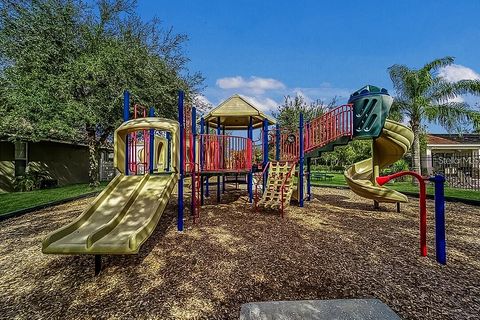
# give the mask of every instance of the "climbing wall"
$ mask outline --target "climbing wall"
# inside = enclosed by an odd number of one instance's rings
[[[276,210],[280,209],[283,216],[283,210],[285,206],[289,205],[293,191],[294,185],[295,162],[290,162],[271,162],[269,168],[267,182],[265,190],[261,198],[257,203],[257,205],[267,208],[276,209]],[[283,190],[283,197],[282,194],[282,188]]]

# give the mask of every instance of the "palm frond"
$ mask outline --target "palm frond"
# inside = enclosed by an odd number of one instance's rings
[[[472,121],[474,132],[479,133],[480,133],[480,112],[478,111],[471,111],[470,118]]]
[[[404,119],[403,105],[402,102],[398,102],[395,99],[390,109],[389,115],[388,117],[393,120],[398,122],[402,122]]]
[[[442,58],[436,59],[426,64],[422,67],[421,71],[432,72],[436,71],[441,68],[450,65],[454,63],[455,58],[451,56],[447,56]]]
[[[395,64],[396,65],[393,65],[387,69],[388,71],[393,84],[393,86],[397,94],[401,96],[405,96],[407,91],[406,88],[406,81],[407,77],[411,74],[412,70],[407,67],[408,66]]]
[[[427,120],[438,124],[450,131],[457,127],[464,122],[472,119],[472,115],[473,115],[471,107],[467,103],[463,102],[449,102],[441,104],[430,105],[424,108],[424,114]]]
[[[463,94],[480,95],[480,80],[462,80],[455,82],[449,82],[445,80],[442,80],[435,83],[430,92],[430,99],[436,102],[440,102],[441,103],[457,97]]]

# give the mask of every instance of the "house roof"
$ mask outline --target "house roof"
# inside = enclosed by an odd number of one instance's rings
[[[88,147],[88,144],[81,140],[76,141],[70,140],[66,140],[51,138],[43,138],[36,141],[32,141],[32,140],[26,137],[24,138],[19,138],[20,141],[23,141],[33,143],[40,143],[45,142],[63,144],[75,146]],[[103,150],[104,149],[113,150],[113,143],[109,141],[106,141],[105,144],[100,146],[99,148]],[[5,142],[13,142],[8,138],[13,136],[9,134],[5,134],[1,136],[0,137],[0,141]]]
[[[439,137],[435,135],[429,134],[427,137],[427,143],[431,145],[432,144],[458,144],[458,142],[448,139],[441,137]]]
[[[248,128],[250,117],[252,117],[252,122],[253,128],[258,128],[262,126],[264,119],[268,120],[269,125],[276,124],[276,120],[260,111],[258,107],[248,101],[243,97],[237,94],[235,94],[224,101],[218,106],[209,112],[204,118],[206,123],[208,123],[210,127],[215,128],[217,127],[217,121],[219,120],[221,126],[228,130],[243,130]]]
[[[480,134],[428,134],[427,140],[429,145],[430,144],[480,144]]]

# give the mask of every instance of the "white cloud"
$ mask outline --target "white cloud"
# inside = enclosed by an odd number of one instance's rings
[[[268,112],[276,110],[279,103],[272,99],[267,97],[255,97],[242,95],[243,99],[244,98],[255,106],[259,108],[261,111]]]
[[[346,88],[340,88],[331,86],[329,83],[323,83],[317,87],[311,87],[295,88],[291,90],[296,94],[303,97],[307,102],[311,102],[315,100],[319,100],[329,103],[333,98],[337,98],[338,103],[346,103],[350,95],[354,90]]]
[[[439,71],[439,76],[450,82],[455,82],[461,80],[480,80],[480,75],[473,70],[467,67],[460,65],[454,64],[441,68]]]
[[[310,103],[313,102],[313,99],[308,96],[303,90],[302,88],[297,88],[293,89],[293,91],[294,95],[297,96],[302,97],[303,99],[306,103]]]
[[[225,77],[217,79],[216,86],[206,88],[204,94],[216,106],[234,93],[240,94],[264,112],[269,113],[276,110],[278,106],[283,102],[285,96],[302,96],[307,103],[318,101],[329,103],[334,97],[338,97],[338,104],[346,103],[350,94],[354,90],[347,88],[336,87],[327,82],[323,82],[315,87],[288,87],[280,81],[272,78],[264,78],[252,76],[247,78],[240,76],[233,77]]]
[[[216,83],[219,88],[226,89],[235,89],[242,90],[249,93],[258,94],[262,94],[268,90],[277,90],[284,89],[285,85],[281,81],[271,78],[265,78],[257,77],[253,76],[247,79],[246,79],[241,76],[236,76],[234,77],[228,77],[217,79]]]
[[[194,96],[194,104],[197,108],[199,110],[203,112],[209,111],[212,108],[213,104],[203,95],[199,95],[201,94]]]

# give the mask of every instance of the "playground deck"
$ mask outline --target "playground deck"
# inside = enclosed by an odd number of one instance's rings
[[[304,209],[288,208],[284,221],[275,214],[255,213],[246,203],[246,191],[230,191],[222,197],[222,204],[216,206],[214,198],[202,209],[200,222],[194,226],[187,219],[185,233],[176,232],[176,201],[173,197],[154,233],[136,256],[104,256],[104,269],[98,278],[93,276],[93,257],[43,255],[39,244],[46,234],[67,223],[80,214],[92,199],[81,200],[0,222],[0,318],[131,318],[190,319],[197,318],[220,319],[238,319],[241,303],[271,300],[365,298],[379,298],[405,319],[464,319],[477,317],[480,306],[480,243],[478,233],[480,226],[480,208],[456,203],[447,203],[448,266],[442,266],[435,262],[432,219],[433,205],[429,202],[428,258],[418,257],[418,204],[416,199],[402,206],[402,213],[395,213],[395,205],[382,203],[380,212],[372,210],[371,202],[345,190],[314,188],[314,200]]]

